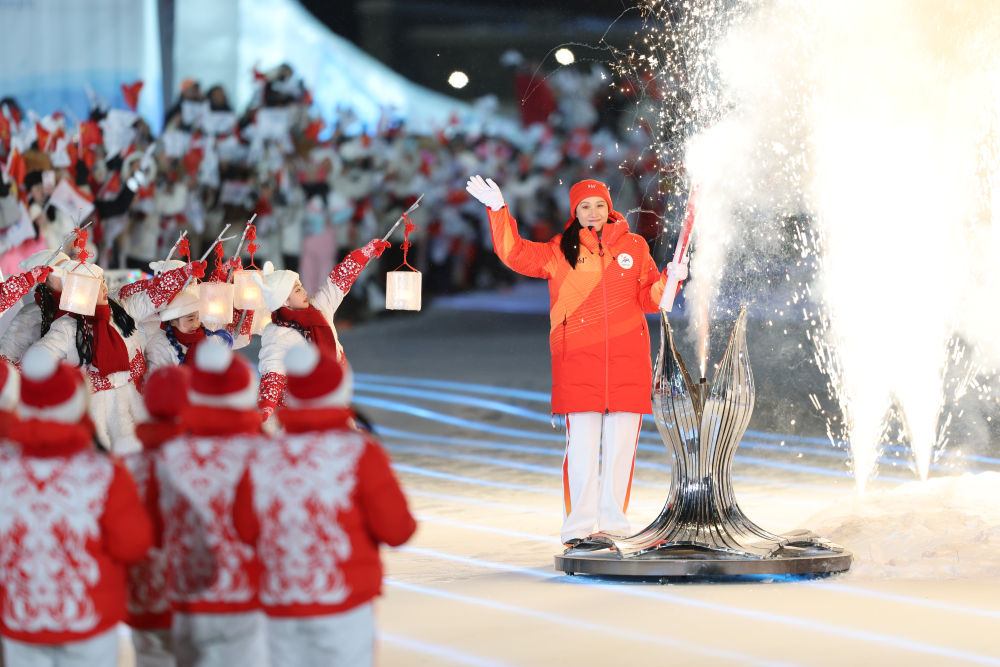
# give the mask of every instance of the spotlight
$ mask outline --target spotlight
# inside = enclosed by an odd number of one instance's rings
[[[469,77],[464,72],[458,71],[453,71],[448,78],[448,83],[453,87],[457,89],[465,88],[469,81]]]
[[[575,62],[575,56],[570,49],[564,47],[557,50],[554,55],[558,63],[562,65],[569,65]]]

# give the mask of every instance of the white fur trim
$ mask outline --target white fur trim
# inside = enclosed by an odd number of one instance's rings
[[[46,265],[47,260],[52,256],[53,250],[48,249],[34,253],[18,263],[18,267],[25,271],[41,266]],[[54,268],[59,263],[70,260],[67,254],[60,251],[55,256],[47,265]]]
[[[198,369],[211,373],[221,374],[228,369],[232,360],[232,352],[227,345],[212,338],[211,337],[197,346],[195,356],[195,364]]]
[[[58,360],[43,349],[31,346],[25,354],[22,362],[21,369],[24,376],[29,379],[36,382],[42,381],[49,378],[54,374],[58,364]]]
[[[7,380],[0,392],[0,410],[8,412],[14,412],[20,400],[20,372],[11,364],[5,360],[1,360],[7,367]]]
[[[193,390],[189,391],[189,400],[192,405],[248,410],[257,408],[257,400],[258,388],[252,377],[246,386],[238,392],[220,395],[214,395],[204,394]],[[196,354],[203,347],[206,343],[202,343],[197,349]]]
[[[197,285],[190,285],[172,299],[159,313],[159,318],[161,322],[167,322],[176,318],[199,312],[199,291]]]
[[[304,376],[312,373],[315,369],[320,357],[318,349],[314,345],[304,344],[296,345],[289,349],[285,356],[285,366],[288,375]]]
[[[165,272],[177,269],[186,266],[186,262],[172,259],[170,260],[163,260],[150,262],[148,266],[155,273]]]
[[[69,400],[55,406],[41,407],[34,407],[23,404],[20,407],[20,417],[25,420],[33,418],[48,421],[73,424],[78,423],[88,409],[89,392],[84,383],[80,383]]]

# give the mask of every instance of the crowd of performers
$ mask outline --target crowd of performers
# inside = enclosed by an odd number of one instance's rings
[[[267,310],[231,313],[230,324],[212,331],[200,323],[198,290],[240,268],[239,260],[220,261],[207,277],[207,262],[170,260],[152,265],[153,275],[110,294],[103,281],[93,316],[60,310],[64,282],[77,273],[102,278],[101,267],[58,250],[41,252],[23,261],[23,271],[0,284],[0,306],[5,309],[25,300],[0,340],[0,630],[7,667],[43,665],[117,666],[119,621],[128,621],[139,665],[268,665],[371,664],[374,643],[372,601],[381,584],[378,544],[400,545],[416,528],[383,449],[353,418],[351,373],[333,326],[334,312],[366,264],[390,244],[376,238],[336,265],[319,291],[309,298],[295,273],[267,266],[256,276]],[[245,358],[231,351],[248,343],[255,317],[271,317],[261,330],[260,381]]]

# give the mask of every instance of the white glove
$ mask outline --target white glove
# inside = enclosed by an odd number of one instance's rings
[[[484,180],[480,175],[471,176],[465,188],[472,196],[492,210],[496,211],[502,209],[505,205],[503,197],[500,189],[492,179],[488,179]]]
[[[136,170],[131,177],[127,180],[126,184],[129,190],[136,193],[140,188],[145,187],[148,183],[148,178],[142,170]]]
[[[687,279],[688,275],[688,267],[687,262],[669,262],[666,268],[666,271],[668,278],[676,280],[677,282],[681,282]]]

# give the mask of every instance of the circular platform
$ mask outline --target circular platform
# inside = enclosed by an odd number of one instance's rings
[[[846,551],[835,551],[819,547],[786,547],[765,558],[751,558],[735,556],[712,551],[673,547],[667,551],[647,553],[637,557],[624,559],[611,549],[589,550],[568,549],[565,553],[555,556],[555,569],[571,574],[584,574],[633,577],[702,577],[723,576],[828,574],[845,571],[851,566],[852,554]]]

